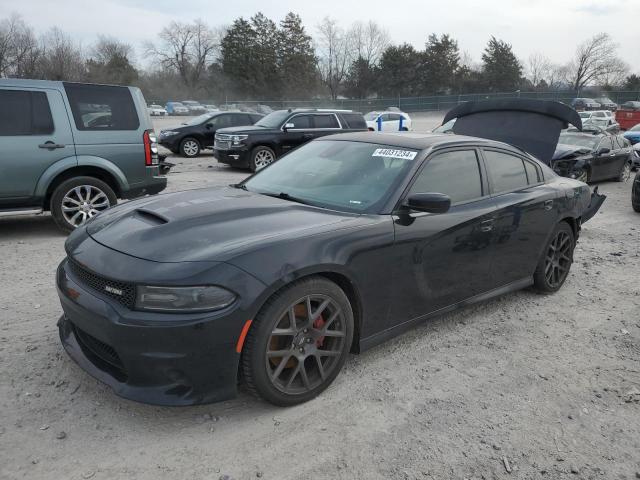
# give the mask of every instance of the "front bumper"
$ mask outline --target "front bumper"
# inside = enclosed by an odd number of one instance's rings
[[[57,288],[64,313],[58,323],[60,338],[65,349],[71,358],[88,373],[111,387],[117,395],[131,400],[158,405],[189,405],[214,402],[231,398],[236,395],[238,364],[240,355],[235,348],[242,328],[247,319],[247,313],[239,304],[218,312],[191,314],[161,314],[131,310],[89,285],[65,259],[57,269]],[[132,263],[140,263],[136,258]]]
[[[250,166],[250,151],[246,148],[241,148],[225,150],[214,148],[214,155],[219,162],[231,165],[232,166],[242,167],[245,168]]]

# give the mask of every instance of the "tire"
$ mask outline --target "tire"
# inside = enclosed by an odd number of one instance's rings
[[[108,208],[117,204],[117,197],[112,188],[104,182],[94,177],[81,176],[68,179],[56,187],[51,197],[50,204],[51,213],[57,226],[63,230],[69,232],[82,225],[89,219]]]
[[[632,206],[635,211],[640,213],[640,172],[638,172],[635,177],[635,179],[632,188]]]
[[[202,148],[199,141],[192,137],[186,137],[181,141],[179,149],[180,153],[183,157],[192,158],[197,157],[200,153]]]
[[[624,182],[628,181],[631,176],[631,162],[626,161],[624,165],[622,170],[619,175],[615,178],[615,181],[620,182]]]
[[[268,165],[272,163],[276,160],[276,156],[274,151],[270,148],[266,146],[257,146],[252,150],[250,160],[250,167],[252,172],[256,172],[260,170]]]
[[[576,179],[585,183],[589,183],[591,178],[590,171],[586,168],[582,170],[582,171],[578,177],[576,177]]]
[[[562,220],[555,228],[542,253],[536,269],[534,273],[534,289],[542,293],[553,293],[560,289],[567,277],[573,262],[573,253],[575,246],[575,239],[573,231],[570,225],[566,222]]]
[[[353,337],[354,323],[351,306],[344,292],[334,283],[319,277],[311,277],[293,283],[275,294],[268,300],[254,320],[247,335],[242,353],[241,368],[248,390],[255,395],[275,405],[290,406],[306,402],[317,396],[331,384],[342,368],[350,350]],[[307,306],[311,304],[311,315]],[[295,321],[291,322],[292,314]]]

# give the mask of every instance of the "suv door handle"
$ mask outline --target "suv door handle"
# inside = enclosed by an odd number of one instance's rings
[[[546,200],[544,203],[544,209],[548,211],[552,209],[554,201],[552,200]]]
[[[492,231],[493,227],[494,220],[493,219],[489,219],[481,222],[480,227],[481,232],[488,232]]]
[[[47,141],[47,142],[38,145],[39,148],[45,149],[49,149],[51,150],[61,148],[65,148],[65,144],[57,144],[51,141]]]

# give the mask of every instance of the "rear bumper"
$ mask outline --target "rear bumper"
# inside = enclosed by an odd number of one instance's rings
[[[136,184],[126,191],[121,194],[123,199],[131,199],[146,195],[154,195],[164,190],[167,185],[167,177],[159,174],[159,167],[148,167],[151,174],[145,181],[139,184]]]

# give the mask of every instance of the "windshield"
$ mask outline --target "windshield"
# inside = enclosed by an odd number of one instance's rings
[[[277,196],[284,194],[308,204],[349,212],[376,212],[406,175],[418,153],[414,150],[368,143],[335,140],[311,142],[288,154],[246,181],[243,185],[250,191]]]
[[[376,120],[377,116],[378,118],[378,113],[376,112],[370,112],[365,115],[364,116],[365,120],[367,121],[371,121]]]
[[[576,134],[564,134],[564,133],[560,135],[559,143],[561,144],[570,145],[584,147],[591,149],[595,148],[599,140],[599,137],[595,136]]]
[[[182,125],[191,126],[199,125],[211,119],[213,116],[209,113],[205,114],[203,114],[195,117],[186,122],[182,123],[184,124]]]
[[[255,124],[256,126],[268,128],[279,128],[289,116],[290,112],[286,110],[282,110],[280,111],[276,111],[269,114],[264,117]]]

